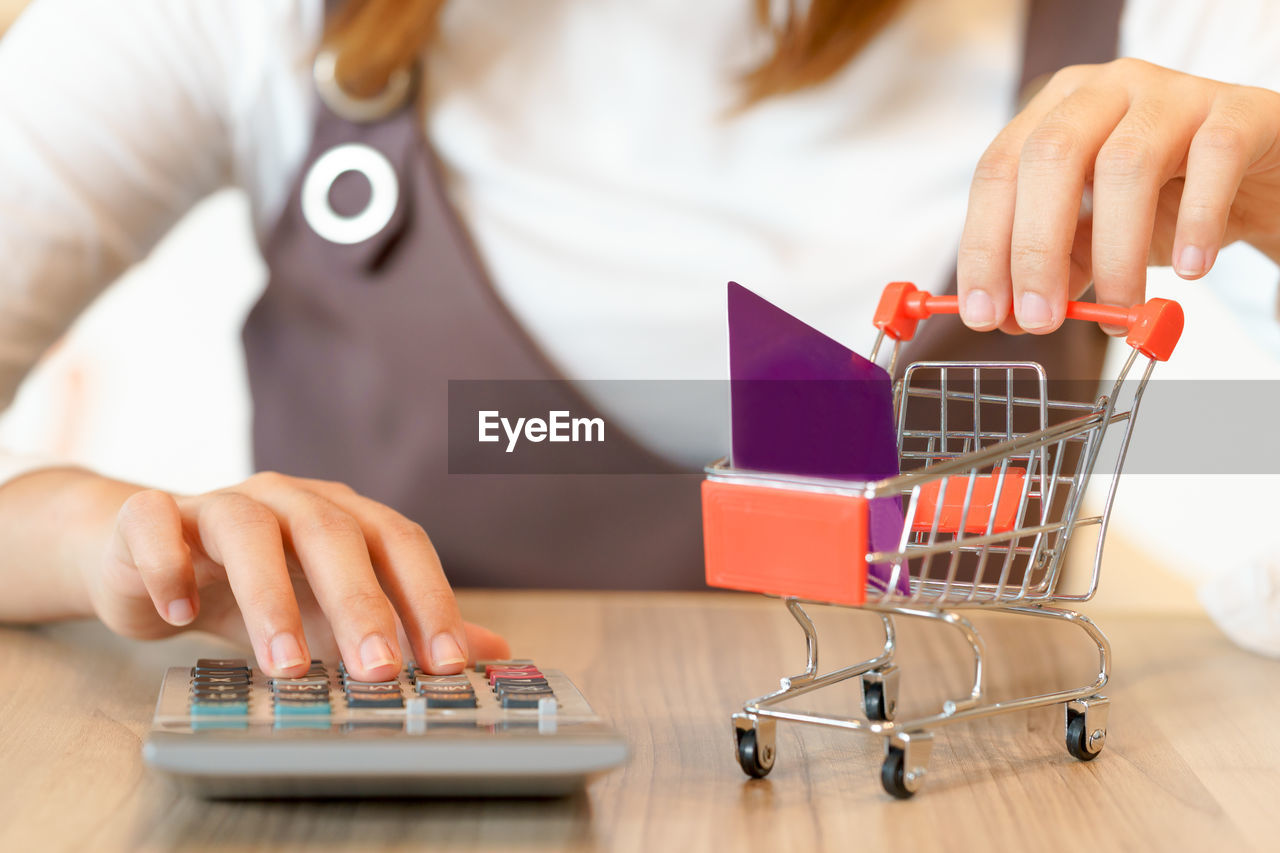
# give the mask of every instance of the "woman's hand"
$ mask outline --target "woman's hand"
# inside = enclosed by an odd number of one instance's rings
[[[1068,67],[1057,73],[987,148],[975,171],[958,261],[958,289],[962,319],[972,328],[1045,333],[1056,329],[1064,318],[1066,302],[1094,284],[1097,302],[1129,306],[1144,300],[1146,266],[1171,264],[1183,279],[1198,279],[1212,267],[1220,247],[1244,239],[1280,263],[1280,94],[1268,90],[1217,83],[1129,58],[1101,65]]]
[[[509,655],[505,641],[489,631],[463,622],[434,548],[422,528],[386,506],[359,495],[342,484],[263,473],[229,489],[184,498],[158,490],[136,491],[122,504],[102,563],[84,568],[84,581],[95,612],[115,632],[137,638],[158,638],[191,627],[250,642],[261,668],[270,675],[290,677],[305,673],[313,654],[328,656],[337,652],[357,679],[375,681],[393,678],[402,666],[406,640],[417,662],[435,674],[456,673],[474,656],[498,658]]]

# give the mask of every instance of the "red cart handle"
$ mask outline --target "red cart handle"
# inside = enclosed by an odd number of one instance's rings
[[[1078,301],[1068,302],[1066,317],[1124,328],[1127,332],[1126,343],[1148,357],[1167,362],[1179,340],[1184,326],[1184,315],[1179,302],[1153,297],[1144,304],[1129,308]],[[959,314],[957,295],[937,296],[919,289],[911,282],[893,282],[886,286],[874,315],[874,325],[894,341],[910,341],[914,335],[919,321],[935,314]]]

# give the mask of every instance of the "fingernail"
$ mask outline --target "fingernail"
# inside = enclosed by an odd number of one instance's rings
[[[972,327],[983,327],[995,325],[995,314],[994,305],[990,297],[984,290],[972,290],[967,296],[965,302],[964,321]]]
[[[188,598],[183,598],[172,601],[167,608],[167,620],[172,624],[178,626],[184,626],[190,623],[194,620],[194,608],[192,600]]]
[[[386,639],[380,634],[375,633],[367,636],[360,645],[360,656],[362,665],[366,670],[370,670],[389,665],[399,665]]]
[[[1045,298],[1036,292],[1027,292],[1022,296],[1017,317],[1018,324],[1025,329],[1038,329],[1051,325],[1053,320],[1053,314],[1049,304]]]
[[[456,639],[449,633],[440,633],[435,636],[431,643],[431,653],[434,666],[439,667],[444,667],[466,662],[466,658],[461,649]]]
[[[269,645],[273,665],[279,670],[289,669],[307,662],[302,652],[301,646],[297,638],[289,633],[280,633],[273,637]]]
[[[1207,268],[1205,251],[1199,247],[1188,245],[1182,249],[1175,265],[1175,270],[1180,276],[1189,277],[1195,277],[1204,274]]]

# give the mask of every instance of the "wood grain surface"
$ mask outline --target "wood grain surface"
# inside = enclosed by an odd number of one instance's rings
[[[1280,663],[1237,650],[1202,617],[1098,614],[1114,645],[1113,703],[1106,749],[1096,761],[1081,765],[1065,751],[1061,708],[1048,709],[954,726],[939,733],[927,783],[914,800],[894,802],[878,786],[881,742],[832,730],[779,725],[777,766],[766,780],[746,781],[733,758],[728,716],[744,699],[765,692],[803,663],[803,639],[779,601],[735,594],[540,593],[463,592],[464,613],[506,633],[517,653],[569,672],[599,712],[626,734],[631,761],[572,798],[548,801],[207,802],[187,797],[144,768],[139,757],[163,667],[227,649],[214,640],[191,636],[149,645],[119,640],[94,623],[0,630],[0,850],[358,850],[362,849],[705,850],[1060,850],[1276,849],[1280,841]],[[1095,656],[1089,642],[1066,627],[1003,615],[976,619],[991,652],[993,695],[1004,696],[1087,682]],[[904,711],[962,693],[968,660],[960,643],[940,626],[907,623],[900,628]],[[877,642],[878,620],[857,611],[818,609],[824,668],[870,656]],[[800,701],[835,712],[856,708],[856,684]]]

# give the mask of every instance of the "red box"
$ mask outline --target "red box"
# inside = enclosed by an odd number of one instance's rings
[[[707,583],[712,586],[850,605],[864,604],[867,572],[868,503],[866,498],[706,480],[701,484]]]

